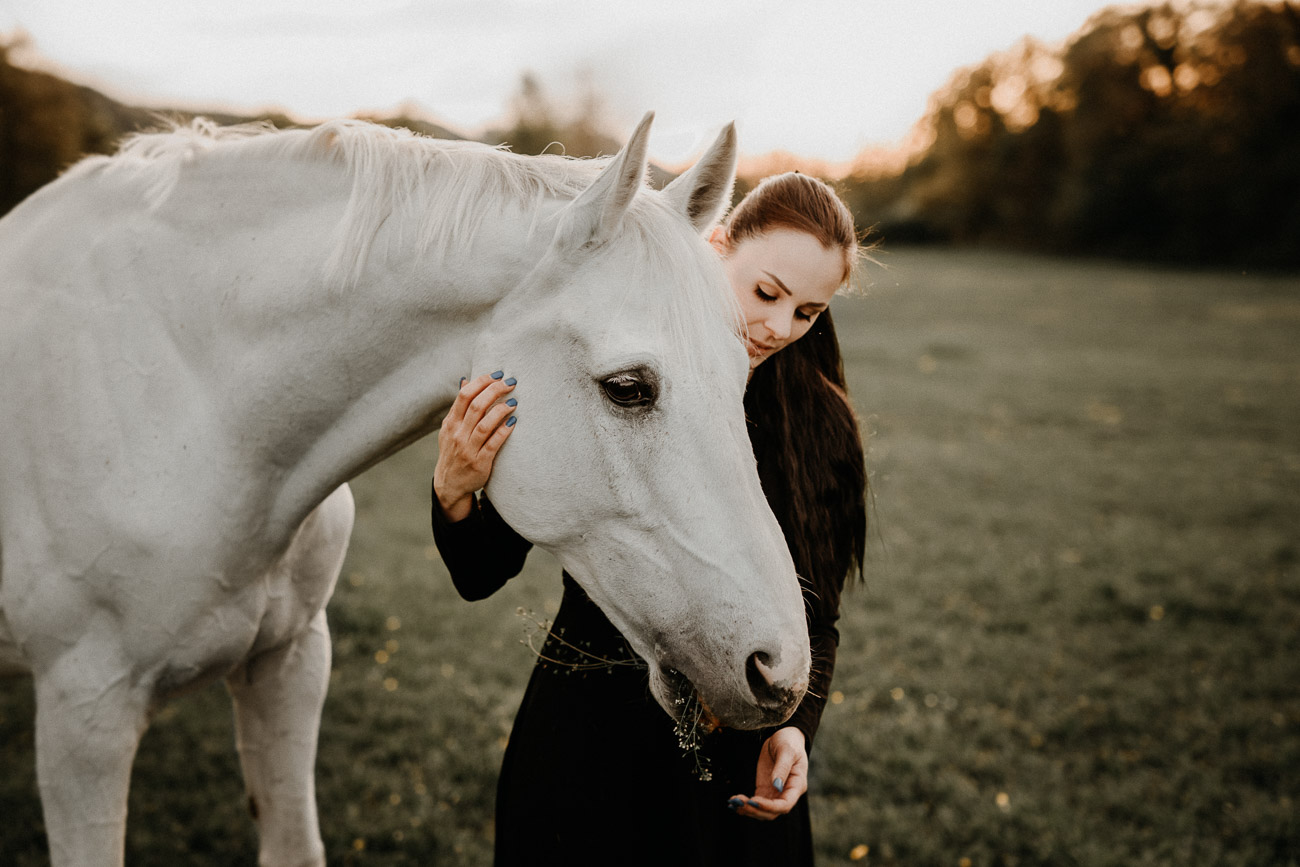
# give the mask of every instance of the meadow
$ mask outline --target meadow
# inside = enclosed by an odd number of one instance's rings
[[[986,252],[900,249],[881,253],[860,296],[837,299],[835,308],[852,394],[868,438],[874,506],[866,582],[845,595],[838,668],[812,761],[812,802],[819,863],[891,865],[1300,865],[1300,392],[1300,279],[1293,276],[1181,270]],[[559,603],[558,567],[535,551],[524,574],[490,600],[469,604],[456,597],[427,532],[428,487],[437,447],[429,438],[355,480],[359,517],[343,576],[329,609],[335,657],[316,774],[322,827],[331,865],[490,864],[495,774],[533,657],[525,641]],[[256,836],[246,813],[225,690],[216,684],[163,709],[141,745],[131,794],[127,857],[130,866],[254,864]],[[30,679],[0,680],[0,866],[48,864],[35,785]],[[527,424],[527,377],[520,374],[521,423]]]

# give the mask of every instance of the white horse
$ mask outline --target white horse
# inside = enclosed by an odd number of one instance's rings
[[[31,672],[36,686],[37,771],[54,866],[121,864],[130,765],[151,713],[172,695],[224,676],[234,699],[239,752],[259,831],[261,865],[323,864],[312,780],[316,740],[331,655],[324,611],[341,565],[354,515],[347,480],[435,428],[464,375],[502,368],[521,380],[516,394],[528,416],[497,461],[489,493],[510,524],[561,561],[649,663],[655,697],[672,714],[689,687],[723,724],[752,728],[784,721],[805,691],[810,661],[802,603],[792,563],[760,488],[741,410],[747,367],[732,298],[716,256],[701,237],[726,205],[735,168],[734,132],[728,127],[694,168],[659,193],[644,186],[648,115],[619,156],[602,162],[523,157],[483,146],[436,141],[357,122],[332,122],[309,131],[215,130],[208,124],[131,139],[116,156],[86,159],[0,220],[0,673]]]

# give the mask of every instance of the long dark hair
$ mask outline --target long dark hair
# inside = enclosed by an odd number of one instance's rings
[[[855,415],[847,397],[842,360],[831,314],[827,309],[804,336],[764,361],[754,371],[744,396],[750,434],[764,491],[783,531],[798,573],[811,593],[804,594],[812,613],[823,613],[834,620],[846,577],[855,572],[861,580],[867,533],[867,483],[864,452]]]

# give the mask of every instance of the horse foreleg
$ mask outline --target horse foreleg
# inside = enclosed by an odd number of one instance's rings
[[[50,669],[38,672],[35,679],[37,774],[53,867],[83,867],[122,864],[130,773],[137,747],[147,724],[149,694],[130,675],[126,667],[116,668],[109,662],[115,655],[85,640],[64,653]]]
[[[314,770],[319,725],[329,677],[331,650],[324,609],[315,614],[307,629],[288,644],[259,654],[236,669],[226,680],[234,702],[237,744],[251,811],[260,831],[259,867],[305,867],[324,864],[324,848],[320,836],[315,797]]]

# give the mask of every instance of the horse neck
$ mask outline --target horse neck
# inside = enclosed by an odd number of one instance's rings
[[[474,234],[445,255],[421,252],[413,232],[403,232],[391,217],[374,236],[367,265],[353,286],[320,286],[321,267],[332,251],[333,229],[349,192],[337,178],[299,179],[298,188],[316,190],[291,213],[266,222],[269,231],[248,250],[246,226],[236,226],[211,246],[217,255],[243,267],[232,309],[216,313],[230,332],[222,335],[212,366],[228,428],[242,443],[257,442],[254,473],[272,481],[270,525],[277,531],[294,528],[331,490],[431,431],[454,399],[461,377],[485,372],[470,370],[473,347],[496,305],[517,287],[542,253],[542,242],[528,238],[536,215],[516,204],[483,221]]]

